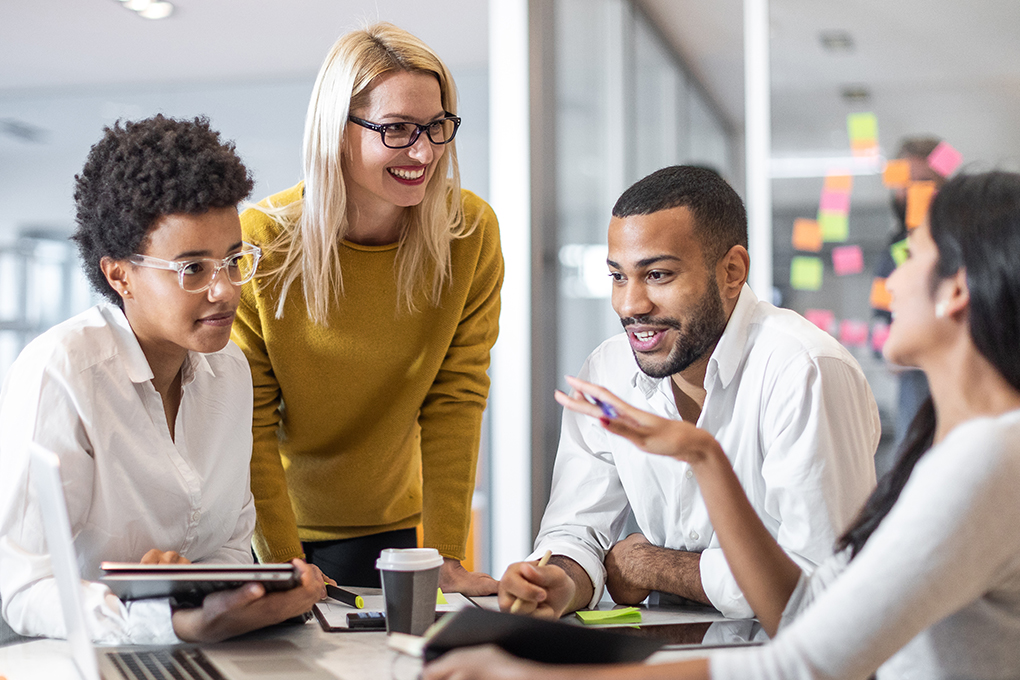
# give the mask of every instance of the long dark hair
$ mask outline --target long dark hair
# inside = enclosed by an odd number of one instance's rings
[[[931,285],[933,292],[940,281],[964,268],[970,297],[968,315],[970,334],[975,346],[1011,386],[1020,391],[1020,225],[1020,174],[997,171],[956,177],[939,190],[930,209],[931,234],[939,253]],[[893,468],[881,479],[854,522],[837,542],[837,550],[851,549],[851,557],[856,555],[894,505],[917,463],[932,446],[936,425],[934,406],[930,396],[911,423]]]

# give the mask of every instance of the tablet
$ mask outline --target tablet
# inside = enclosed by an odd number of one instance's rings
[[[130,600],[150,598],[173,598],[180,606],[199,606],[206,595],[216,591],[234,589],[252,582],[259,582],[269,591],[288,590],[300,585],[300,572],[293,564],[256,564],[248,565],[226,564],[147,564],[102,562],[100,581],[106,585],[122,600]]]

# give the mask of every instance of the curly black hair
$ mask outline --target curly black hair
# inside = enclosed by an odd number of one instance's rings
[[[159,114],[151,118],[104,128],[104,137],[91,148],[81,174],[75,176],[76,231],[72,238],[77,243],[84,271],[95,290],[118,304],[122,301],[108,283],[100,267],[101,258],[124,259],[141,251],[154,224],[161,217],[174,214],[201,214],[210,209],[235,206],[252,192],[254,182],[251,175],[236,153],[232,142],[221,142],[219,133],[210,128],[208,118],[199,116],[193,120],[178,120]]]

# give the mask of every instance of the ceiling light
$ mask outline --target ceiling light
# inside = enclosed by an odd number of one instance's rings
[[[822,31],[819,35],[819,39],[823,48],[831,52],[850,52],[854,50],[855,46],[854,40],[852,36],[849,32],[840,30],[833,30],[831,31]]]
[[[139,11],[139,15],[144,18],[154,20],[166,18],[172,14],[174,10],[174,5],[164,0],[158,0],[150,3],[145,9]]]
[[[870,91],[866,86],[860,85],[846,86],[841,90],[841,95],[845,102],[856,105],[865,103],[869,101],[871,97]]]
[[[770,176],[774,179],[791,178],[824,177],[831,174],[872,175],[881,173],[885,160],[882,156],[875,154],[866,156],[832,157],[774,157],[770,159]]]
[[[147,9],[153,2],[153,0],[126,0],[123,4],[124,7],[135,12],[141,12]]]

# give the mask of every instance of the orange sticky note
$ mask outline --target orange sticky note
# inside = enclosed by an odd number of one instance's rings
[[[877,140],[872,139],[870,140],[851,140],[851,154],[856,157],[878,155],[879,151]]]
[[[823,191],[849,193],[852,191],[853,179],[852,175],[840,175],[834,174],[832,175],[827,175],[824,182]]]
[[[903,188],[908,186],[910,182],[910,167],[908,159],[896,159],[888,161],[883,172],[883,182],[886,187],[893,188]]]
[[[886,287],[886,278],[875,277],[873,280],[870,296],[870,304],[872,308],[886,311],[890,311],[891,297]]]
[[[935,183],[930,181],[912,182],[907,189],[906,214],[906,225],[908,229],[919,226],[927,215],[930,204],[935,192]]]
[[[817,220],[805,218],[797,218],[794,222],[792,240],[792,245],[796,250],[812,252],[819,252],[822,247],[822,235],[820,226]]]

